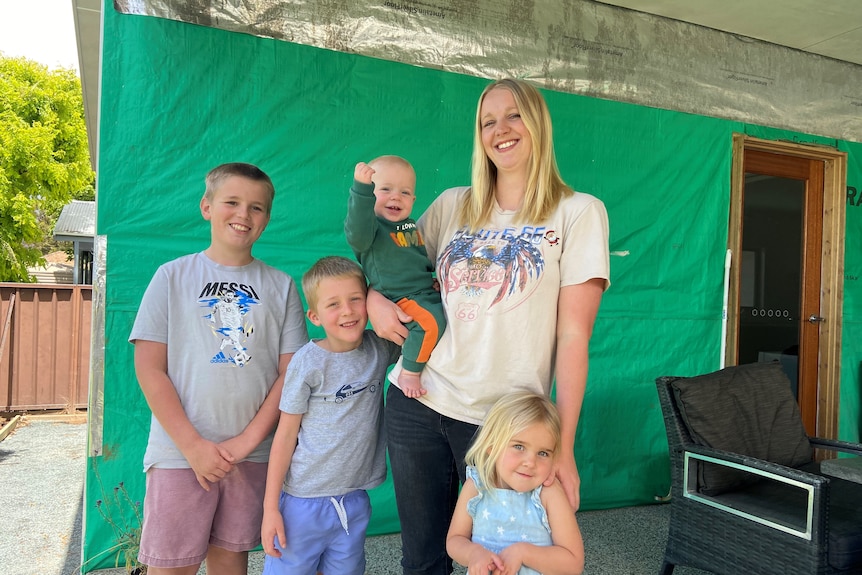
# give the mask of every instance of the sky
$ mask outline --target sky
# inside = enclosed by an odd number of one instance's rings
[[[45,65],[52,69],[60,67],[74,69],[80,76],[76,41],[72,0],[0,0],[0,51],[6,56],[16,57],[22,56]]]

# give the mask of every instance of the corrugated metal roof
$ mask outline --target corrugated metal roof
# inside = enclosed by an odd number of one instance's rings
[[[62,241],[67,241],[68,238],[79,238],[83,237],[90,238],[94,237],[95,233],[95,201],[85,201],[73,200],[64,207],[55,225],[53,233],[55,240]]]

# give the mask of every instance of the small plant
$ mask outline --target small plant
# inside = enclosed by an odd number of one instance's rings
[[[122,481],[111,490],[106,492],[96,466],[94,466],[94,473],[103,493],[103,499],[97,500],[96,505],[100,515],[112,528],[115,538],[115,544],[92,558],[88,562],[102,555],[116,552],[115,559],[115,567],[119,567],[121,558],[124,562],[126,571],[131,575],[146,575],[147,566],[138,562],[138,555],[142,523],[141,502],[132,500]]]
[[[105,499],[96,501],[96,506],[103,518],[112,528],[115,534],[116,544],[108,551],[117,550],[115,567],[119,566],[120,557],[124,557],[126,570],[129,574],[146,575],[146,566],[139,563],[137,559],[140,541],[142,518],[140,501],[133,501],[121,481]],[[124,512],[124,508],[131,508],[133,512],[133,518],[129,519],[128,515]]]

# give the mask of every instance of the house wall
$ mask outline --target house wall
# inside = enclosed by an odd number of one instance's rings
[[[73,284],[73,270],[71,266],[59,264],[50,264],[43,267],[34,267],[28,268],[28,272],[35,278],[36,283],[45,284]]]
[[[98,233],[106,238],[104,363],[100,445],[92,445],[85,502],[84,560],[113,545],[113,533],[95,511],[102,487],[122,481],[135,500],[145,493],[141,462],[151,415],[135,381],[128,335],[143,291],[159,263],[206,248],[209,234],[198,207],[206,171],[224,161],[249,161],[270,174],[277,190],[271,223],[254,250],[256,256],[297,278],[319,257],[330,254],[351,255],[343,237],[343,220],[354,163],[385,153],[402,154],[417,170],[417,215],[445,188],[469,183],[469,161],[476,100],[486,79],[142,16],[121,15],[105,10],[98,193]],[[714,370],[719,364],[723,275],[730,194],[731,140],[734,133],[832,146],[849,154],[848,186],[862,190],[862,145],[842,140],[546,90],[554,122],[557,156],[564,179],[574,188],[596,195],[607,204],[611,226],[611,287],[603,299],[592,341],[590,375],[575,449],[582,479],[582,509],[650,503],[669,490],[667,448],[654,382],[661,375],[692,375]],[[841,439],[859,439],[859,392],[862,328],[862,262],[858,248],[862,235],[862,205],[847,209],[845,306],[839,430]],[[390,483],[373,491],[372,535],[398,530]],[[113,557],[93,561],[90,568],[110,566]]]

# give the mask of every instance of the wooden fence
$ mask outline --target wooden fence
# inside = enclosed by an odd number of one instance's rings
[[[70,413],[87,407],[92,303],[92,285],[31,284],[0,283],[0,412],[63,410]]]

